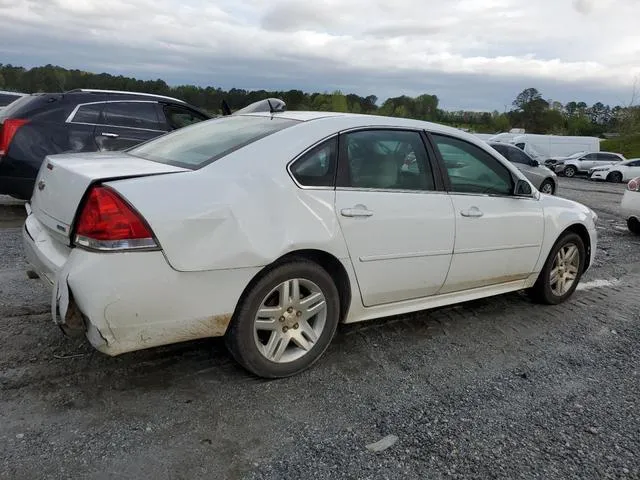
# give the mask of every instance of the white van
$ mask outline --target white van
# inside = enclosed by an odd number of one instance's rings
[[[596,153],[600,151],[600,139],[596,137],[578,136],[567,136],[527,134],[513,137],[509,142],[520,148],[533,157],[542,162],[548,159],[558,157],[566,157],[578,152],[592,153]]]

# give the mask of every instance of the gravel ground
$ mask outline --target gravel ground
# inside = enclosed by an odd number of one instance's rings
[[[20,243],[20,209],[0,208],[0,438],[0,479],[54,478],[141,478],[166,479],[225,478],[279,479],[290,478],[559,478],[640,478],[640,296],[640,239],[628,233],[617,209],[623,186],[591,183],[580,179],[561,179],[559,194],[586,203],[600,214],[598,259],[571,301],[556,307],[535,306],[519,293],[432,311],[341,328],[331,347],[315,368],[287,380],[262,381],[248,375],[232,361],[219,340],[193,342],[110,358],[94,352],[83,341],[66,339],[52,324],[49,315],[49,294],[38,282],[26,279]],[[392,434],[396,442],[376,454],[365,447]]]

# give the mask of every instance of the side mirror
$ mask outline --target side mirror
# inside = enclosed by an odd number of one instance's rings
[[[532,159],[530,163],[530,166],[535,167],[536,167],[540,166],[540,162],[538,160]]]
[[[516,182],[514,189],[514,195],[517,196],[529,197],[532,196],[533,192],[532,188],[529,182],[519,179]]]

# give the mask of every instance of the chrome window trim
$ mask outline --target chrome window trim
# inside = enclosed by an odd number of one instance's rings
[[[183,104],[187,104],[185,101],[175,98],[167,96],[155,94],[151,94],[138,92],[122,91],[115,90],[93,89],[79,89],[75,91],[93,93],[116,94],[136,96],[143,96],[164,99],[177,102]]]
[[[81,107],[92,105],[97,105],[111,103],[142,103],[157,104],[158,102],[151,100],[107,100],[103,101],[89,102],[79,104],[75,107],[64,123],[71,124],[93,126],[98,126],[108,128],[124,128],[145,131],[166,133],[169,130],[146,129],[148,128],[134,127],[122,126],[107,124],[101,124],[85,122],[75,122],[73,119]]]

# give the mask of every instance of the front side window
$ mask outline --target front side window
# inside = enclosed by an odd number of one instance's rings
[[[103,124],[111,126],[146,129],[151,130],[163,130],[157,115],[155,102],[112,102],[105,103],[103,113]]]
[[[175,105],[166,105],[164,108],[164,112],[168,123],[172,130],[182,128],[192,124],[200,122],[208,119],[208,117],[202,115],[190,109]]]
[[[80,123],[97,124],[104,104],[98,103],[100,104],[91,104],[83,105],[79,106],[76,112],[71,121],[73,123]]]
[[[365,188],[399,190],[434,190],[434,179],[423,141],[420,133],[415,131],[387,130],[367,130],[343,134],[343,145],[340,155],[344,155],[348,178],[346,186],[356,188]]]
[[[515,148],[510,148],[509,160],[514,163],[529,165],[532,163],[530,157],[526,156],[528,155],[522,151]]]
[[[577,159],[580,160],[584,160],[591,161],[598,160],[598,156],[594,153],[591,153]]]
[[[337,136],[322,143],[306,153],[292,164],[290,169],[293,176],[299,184],[304,186],[327,187],[332,187],[334,183],[337,161]]]
[[[294,120],[275,117],[251,116],[239,115],[241,116],[229,116],[195,124],[175,131],[128,150],[129,154],[153,161],[191,169],[198,169],[236,150],[278,131],[300,122]]]
[[[510,171],[492,155],[476,146],[457,138],[434,134],[433,138],[444,162],[451,184],[451,191],[459,193],[512,195],[513,190],[513,181]]]

